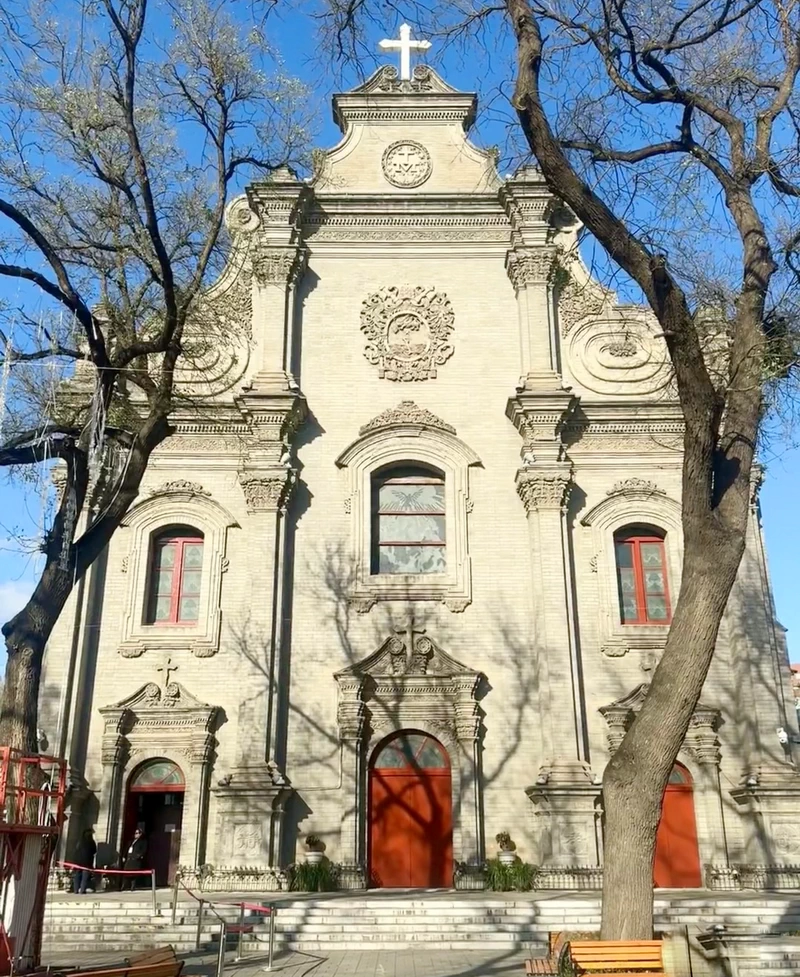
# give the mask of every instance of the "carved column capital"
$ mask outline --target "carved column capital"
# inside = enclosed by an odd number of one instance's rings
[[[293,470],[271,473],[239,472],[239,479],[246,501],[248,512],[274,511],[285,510],[288,504],[295,481],[295,474]]]
[[[299,280],[305,271],[307,260],[307,252],[293,247],[270,247],[262,245],[254,250],[252,261],[253,273],[256,280],[262,287],[267,285],[286,287],[293,287]]]
[[[506,269],[513,286],[517,292],[521,289],[535,284],[544,285],[549,283],[553,268],[555,252],[551,247],[533,250],[512,250],[507,253],[506,260]]]
[[[528,514],[540,510],[566,510],[572,483],[572,476],[570,467],[542,469],[524,468],[517,471],[516,484],[518,493]]]

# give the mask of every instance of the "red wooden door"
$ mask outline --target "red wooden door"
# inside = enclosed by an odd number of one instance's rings
[[[661,888],[699,888],[701,884],[701,874],[691,778],[688,771],[677,763],[672,772],[663,797],[661,817],[657,833],[654,869],[654,886]]]
[[[369,821],[370,825],[369,858],[371,885],[381,887],[436,888],[451,887],[453,878],[451,774],[447,753],[438,741],[421,733],[404,731],[377,748],[370,771]]]

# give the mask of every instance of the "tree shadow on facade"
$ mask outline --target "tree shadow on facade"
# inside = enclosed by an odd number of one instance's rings
[[[454,796],[454,816],[460,816],[461,797],[470,793],[476,805],[470,861],[483,860],[484,791],[502,777],[531,732],[525,728],[539,707],[539,674],[532,640],[513,631],[511,615],[498,594],[491,626],[482,628],[480,660],[511,671],[514,692],[502,708],[504,726],[487,757],[486,740],[495,730],[487,731],[482,701],[492,693],[491,678],[473,669],[470,652],[461,652],[457,635],[463,619],[452,622],[449,615],[422,603],[397,601],[378,603],[367,616],[356,611],[349,598],[355,571],[343,545],[322,547],[313,563],[301,569],[303,600],[314,603],[320,634],[330,635],[331,646],[308,653],[297,637],[280,652],[298,667],[318,672],[320,680],[289,687],[289,667],[277,668],[266,642],[254,641],[246,622],[229,625],[230,646],[251,668],[244,708],[285,717],[285,728],[274,735],[301,737],[311,748],[293,751],[289,773],[295,793],[288,808],[281,856],[291,862],[302,824],[338,850],[343,826],[359,835],[355,854],[363,860],[370,756],[377,742],[396,730],[419,729],[444,743],[454,768],[460,768],[459,796]],[[468,700],[473,716],[450,715],[451,735],[440,718],[438,727],[425,718],[423,704],[409,710],[408,687],[441,684],[438,676],[428,676],[418,653],[423,646],[430,660],[439,661],[442,646],[476,678]],[[342,683],[335,678],[344,674],[361,685],[355,703],[360,713],[349,732],[343,704]],[[318,826],[315,819],[324,817],[327,795],[338,795],[338,825]],[[398,695],[375,699],[376,683],[394,685]],[[455,725],[464,719],[472,732],[459,738]],[[371,675],[369,662],[383,649],[383,660],[374,663],[379,675]],[[395,664],[385,647],[395,639]],[[420,640],[435,633],[437,641],[426,644]],[[334,714],[330,701],[338,695],[338,710]],[[302,700],[303,684],[311,693]],[[409,628],[414,639],[407,645]]]

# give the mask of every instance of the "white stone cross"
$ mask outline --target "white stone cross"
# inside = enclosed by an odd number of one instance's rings
[[[424,40],[411,40],[411,27],[404,23],[399,28],[400,40],[386,39],[379,41],[379,49],[387,51],[400,51],[400,80],[411,80],[411,50],[423,51],[428,50],[431,45],[430,41]]]

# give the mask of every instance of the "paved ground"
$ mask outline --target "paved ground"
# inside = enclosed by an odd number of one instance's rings
[[[292,952],[282,953],[276,957],[272,972],[280,977],[388,977],[512,977],[524,977],[524,961],[527,955],[521,952],[443,951],[411,949],[399,951],[337,951],[315,954]],[[238,964],[233,962],[233,953],[229,953],[224,977],[265,977],[266,957],[256,957]],[[189,977],[213,977],[216,971],[216,955],[185,955],[186,963],[183,974]],[[70,954],[70,964],[84,969],[119,962],[112,954],[87,953],[77,960]],[[42,963],[57,968],[60,961],[53,955]]]

